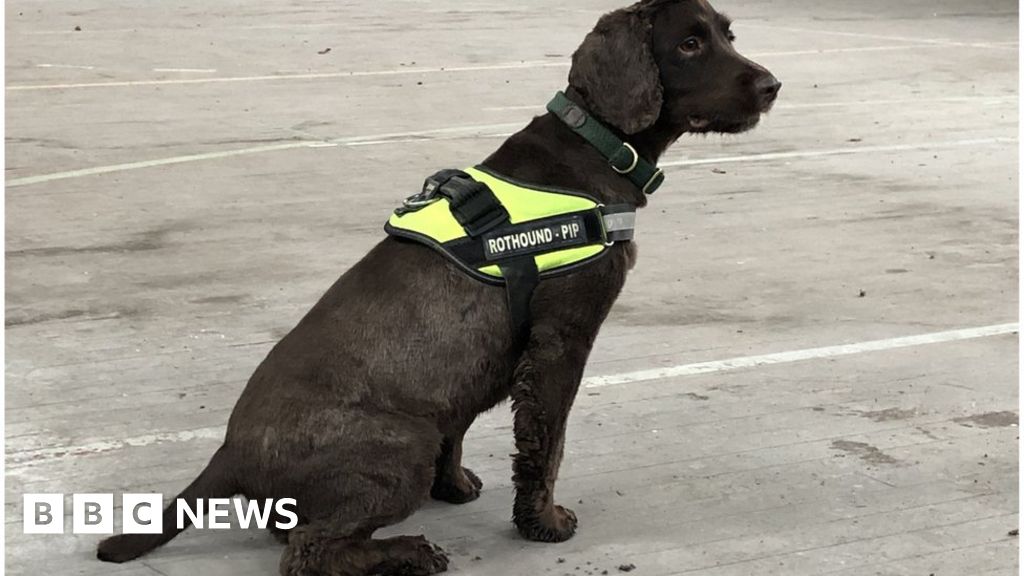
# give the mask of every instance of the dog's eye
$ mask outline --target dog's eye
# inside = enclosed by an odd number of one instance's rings
[[[694,36],[692,36],[685,39],[680,45],[680,50],[685,53],[691,54],[699,51],[701,47],[701,43],[700,39]]]
[[[729,30],[727,32],[726,30],[726,35],[727,39],[731,42],[735,42],[736,38],[735,34],[730,30]]]

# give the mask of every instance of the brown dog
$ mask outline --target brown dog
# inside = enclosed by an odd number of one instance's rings
[[[557,543],[573,536],[577,520],[571,511],[555,504],[553,492],[561,457],[567,417],[595,338],[635,259],[632,243],[617,244],[601,258],[568,274],[541,280],[530,303],[530,333],[525,343],[511,336],[504,289],[475,281],[427,246],[390,237],[344,274],[255,371],[231,415],[224,443],[198,478],[179,496],[186,501],[243,494],[250,499],[296,498],[300,526],[290,531],[280,567],[283,575],[431,574],[447,569],[446,555],[421,537],[371,538],[375,530],[408,517],[430,496],[458,504],[478,497],[481,481],[461,464],[461,440],[475,417],[511,395],[515,436],[513,520],[522,536]],[[753,127],[774,102],[780,83],[766,70],[735,52],[729,21],[703,0],[646,0],[603,16],[574,55],[566,94],[634,146],[651,163],[685,132],[740,132]],[[644,193],[611,168],[605,158],[552,114],[545,114],[514,135],[482,164],[492,171],[522,182],[585,191],[605,204],[646,205]],[[173,506],[164,513],[164,534],[115,536],[100,543],[98,558],[118,563],[139,557],[178,534]]]

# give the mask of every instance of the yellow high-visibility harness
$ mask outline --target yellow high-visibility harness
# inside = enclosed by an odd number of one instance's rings
[[[475,220],[499,219],[504,209],[507,218],[484,231],[461,225],[454,214],[451,199],[437,192],[430,198],[415,196],[391,216],[385,228],[389,234],[423,242],[437,249],[475,278],[494,284],[504,284],[501,263],[524,257],[532,258],[541,278],[584,264],[602,255],[613,242],[628,240],[632,237],[635,209],[627,205],[605,207],[589,196],[578,192],[544,189],[513,182],[479,167],[458,171],[446,171],[451,178],[437,185],[448,190],[458,185],[468,191],[465,195],[485,194],[488,189],[497,201],[486,214],[476,216]],[[460,197],[455,200],[464,205],[474,199]],[[416,209],[416,202],[423,203]]]

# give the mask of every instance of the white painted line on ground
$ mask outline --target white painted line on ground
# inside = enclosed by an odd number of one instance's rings
[[[506,123],[446,128],[424,131],[384,134],[369,136],[346,137],[329,140],[300,140],[280,144],[171,157],[52,173],[48,174],[9,179],[6,183],[7,188],[11,188],[60,180],[169,165],[293,149],[328,147],[333,145],[360,146],[431,141],[438,139],[425,137],[431,135],[474,136],[484,138],[507,136],[506,132],[483,134],[479,132],[494,131],[502,128],[519,127],[522,123]],[[930,142],[915,144],[869,146],[745,155],[666,161],[659,164],[662,168],[686,166],[744,162],[759,162],[775,160],[884,152],[949,148],[1018,142],[1015,138],[986,138],[982,139]]]
[[[10,188],[74,178],[200,161],[294,149],[329,147],[340,145],[353,146],[366,145],[366,143],[378,144],[420,140],[424,138],[409,138],[415,136],[424,137],[457,134],[473,134],[481,131],[496,130],[518,127],[522,123],[504,123],[442,128],[430,130],[389,133],[339,138],[327,140],[297,140],[290,142],[230,150],[177,156],[73,170],[6,180],[6,187]]]
[[[102,166],[6,180],[6,187],[10,188],[59,180],[117,172],[175,164],[223,158],[266,152],[308,147],[310,142],[304,141],[297,141],[283,144],[262,146],[224,151],[194,154],[142,161]]]
[[[455,126],[417,131],[396,132],[359,136],[341,137],[330,140],[330,142],[348,145],[354,145],[373,140],[383,143],[391,142],[397,139],[419,136],[447,135],[456,134],[470,134],[483,131],[490,131],[521,127],[522,122],[507,122],[490,124]]]
[[[1016,333],[1018,329],[1018,323],[1002,324],[953,330],[840,345],[789,351],[763,355],[739,357],[723,360],[680,365],[631,372],[585,378],[582,383],[585,389],[744,369],[817,359],[829,358],[911,347],[960,341]],[[52,461],[116,451],[127,448],[198,440],[221,440],[226,427],[218,426],[182,431],[143,435],[121,439],[93,441],[81,445],[38,448],[20,448],[16,442],[8,442],[6,453],[6,468],[13,473]]]
[[[904,104],[951,103],[971,103],[988,104],[1010,102],[1015,103],[1019,100],[1017,96],[978,96],[958,96],[927,98],[903,98],[845,101],[789,104],[783,103],[775,105],[774,110],[828,108]],[[539,111],[544,109],[543,104],[531,104],[490,107],[483,107],[483,111],[500,111],[536,109]]]
[[[951,103],[991,104],[1002,103],[1017,103],[1019,100],[1018,96],[966,96],[958,97],[952,96],[950,97],[922,98],[903,98],[847,101],[789,104],[784,103],[775,105],[774,110],[804,109],[885,105],[904,104]]]
[[[6,465],[10,468],[28,468],[38,463],[71,457],[96,454],[120,450],[131,447],[138,447],[158,444],[184,442],[200,439],[210,439],[219,440],[223,439],[226,427],[222,426],[137,436],[119,440],[106,440],[91,442],[75,446],[53,447],[24,450],[7,451]]]
[[[212,73],[217,71],[217,69],[207,68],[202,69],[196,68],[153,68],[152,71],[157,72],[164,72],[187,73]]]
[[[398,138],[392,139],[368,140],[356,142],[352,142],[346,145],[353,147],[387,144],[408,143],[423,141],[423,137],[417,138]]]
[[[413,143],[439,140],[436,138],[421,138],[404,138],[375,140],[355,141],[343,144],[351,147],[370,146],[388,144]],[[481,133],[469,135],[464,135],[479,139],[507,138],[513,134],[513,132],[503,132],[499,133]],[[463,136],[454,136],[456,138]]]
[[[661,168],[743,162],[751,162],[844,155],[871,153],[964,147],[1018,142],[1015,138],[998,138],[930,142],[917,144],[886,145],[874,146],[860,146],[844,148],[744,155],[669,161],[658,163]]]
[[[13,91],[57,90],[85,88],[154,86],[184,84],[224,83],[267,81],[301,80],[378,76],[484,71],[543,68],[548,67],[568,67],[569,62],[529,61],[484,65],[431,67],[408,67],[393,69],[365,71],[331,72],[223,77],[112,81],[52,84],[8,85],[5,90]]]
[[[254,25],[227,25],[205,26],[201,28],[180,25],[154,28],[86,28],[77,32],[71,28],[58,30],[37,30],[9,29],[5,31],[8,35],[83,35],[121,33],[138,33],[149,34],[155,31],[174,34],[201,31],[212,33],[230,30],[242,30],[246,31],[269,30],[335,29],[339,32],[352,32],[375,31],[375,26],[354,24],[343,20],[335,22],[258,24]],[[560,8],[545,6],[540,13],[542,17],[549,18],[552,12],[581,13],[599,16],[605,12],[599,9],[590,10],[584,9]],[[429,13],[447,16],[458,13],[484,14],[493,17],[496,9],[488,8],[451,10],[445,9],[428,10]],[[516,13],[525,14],[530,13],[533,9],[520,9],[503,4],[500,10],[504,13]]]
[[[473,66],[437,67],[406,67],[395,69],[367,71],[304,73],[282,73],[266,75],[202,78],[151,79],[53,84],[10,85],[5,88],[11,91],[53,90],[62,89],[145,86],[164,85],[297,80],[305,80],[426,73],[460,72],[517,69],[569,67],[570,63],[567,59],[558,61],[530,61]],[[942,46],[916,45],[903,45],[813,49],[806,50],[754,53],[747,55],[752,58],[817,55],[823,55],[837,53],[849,53],[906,50],[936,47]],[[153,68],[158,72],[215,72],[217,69],[193,69]]]
[[[545,110],[545,105],[542,103],[534,103],[536,104],[522,105],[501,106],[493,107],[484,107],[483,110],[488,111],[524,110],[533,109],[540,111]]]
[[[60,64],[42,63],[40,64],[36,64],[36,68],[52,68],[73,69],[92,70],[96,67],[89,65],[80,65]]]
[[[933,44],[943,46],[982,48],[1009,48],[1017,46],[1017,42],[1013,41],[983,42],[963,42],[940,38],[923,38],[843,31],[783,26],[742,22],[737,24],[737,28],[747,27],[783,31],[841,36],[879,40],[911,42],[922,44]]]
[[[825,347],[789,351],[763,355],[739,357],[723,360],[673,366],[611,375],[586,378],[582,384],[587,388],[592,388],[686,376],[719,372],[816,359],[828,358],[932,344],[937,344],[1016,333],[1018,329],[1018,323],[1003,324],[969,328]]]
[[[753,53],[748,56],[754,58],[766,58],[782,56],[793,56],[822,55],[842,53],[853,53],[914,50],[933,48],[942,48],[946,46],[933,45],[929,44],[923,45],[917,45],[904,44],[900,45],[870,46],[836,48],[811,49],[801,50]]]

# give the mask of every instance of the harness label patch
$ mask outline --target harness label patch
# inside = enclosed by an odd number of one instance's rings
[[[543,252],[587,243],[587,235],[582,216],[572,216],[536,225],[520,225],[514,231],[500,230],[482,236],[486,260],[491,261],[526,254]]]

